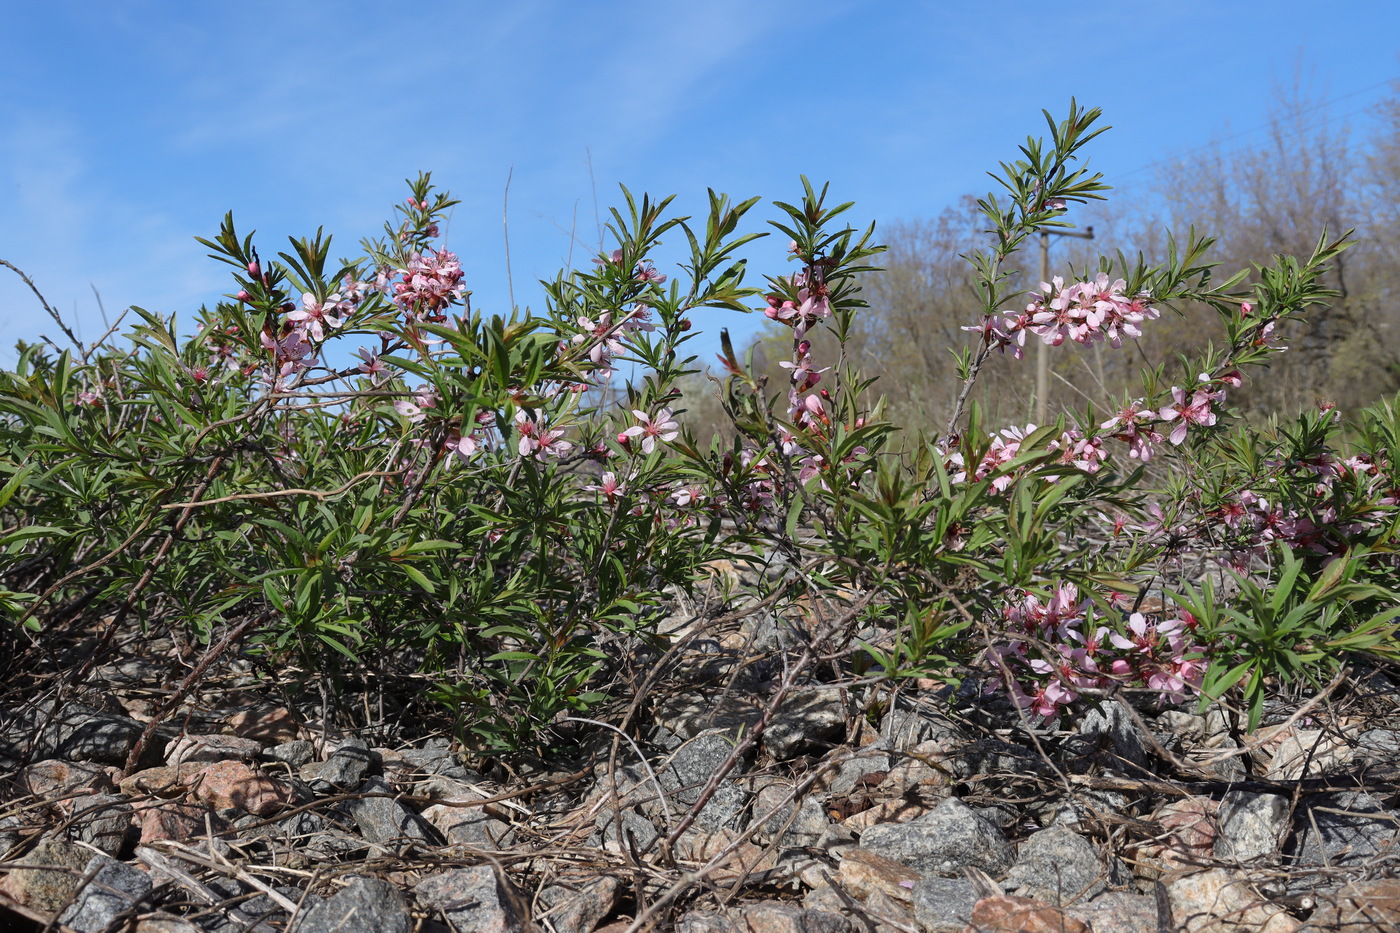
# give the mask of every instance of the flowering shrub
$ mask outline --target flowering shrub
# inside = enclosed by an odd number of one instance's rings
[[[1214,282],[1203,237],[1173,247],[1165,264],[1110,265],[1026,289],[1009,268],[1024,242],[1106,187],[1075,164],[1099,114],[1074,108],[1000,177],[1006,194],[981,201],[993,245],[973,256],[984,312],[954,363],[962,391],[939,437],[905,437],[843,353],[878,243],[838,220],[851,209],[805,183],[799,204],[776,202],[793,272],[747,287],[739,223],[755,203],[712,194],[703,230],[646,197],[611,213],[615,249],[546,283],[544,313],[491,317],[473,309],[459,260],[440,240],[441,219],[454,202],[420,176],[380,240],[366,243],[360,258],[330,263],[330,237],[300,239],[267,263],[229,215],[207,246],[234,274],[228,299],[198,313],[194,334],[139,308],[125,348],[97,345],[57,354],[25,346],[0,395],[0,610],[38,639],[76,619],[101,619],[105,641],[128,617],[187,626],[204,639],[226,622],[253,620],[264,656],[297,663],[308,681],[429,675],[432,692],[487,749],[526,745],[560,713],[587,708],[642,669],[674,592],[692,587],[708,560],[735,555],[770,565],[761,596],[786,611],[807,613],[814,656],[889,678],[981,674],[1028,716],[1049,718],[1115,692],[1141,690],[1164,704],[1240,692],[1256,724],[1270,678],[1318,678],[1353,653],[1393,654],[1396,408],[1364,413],[1348,450],[1334,412],[1305,412],[1293,427],[1238,425],[1227,392],[1281,351],[1288,323],[1327,297],[1316,277],[1345,244],[1323,241],[1309,258]],[[1213,308],[1225,339],[1173,379],[1148,370],[1141,395],[1085,418],[988,430],[970,392],[993,350],[1020,358],[1026,337],[1121,347],[1164,311]],[[719,390],[734,431],[703,450],[681,426],[684,349],[704,308],[753,309],[792,331],[787,390],[773,395],[724,336]],[[686,237],[690,255],[677,274],[661,274],[649,256],[667,233]],[[1166,487],[1146,488],[1149,460]],[[622,362],[636,375],[617,388]]]

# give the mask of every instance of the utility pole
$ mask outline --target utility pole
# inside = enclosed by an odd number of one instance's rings
[[[1037,344],[1036,362],[1035,423],[1039,428],[1048,423],[1048,383],[1050,346],[1043,341]],[[1089,225],[1081,232],[1054,230],[1040,230],[1040,281],[1049,283],[1049,244],[1051,235],[1080,238],[1090,240],[1094,238],[1093,226]]]

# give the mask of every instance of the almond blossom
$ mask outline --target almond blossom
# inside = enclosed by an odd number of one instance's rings
[[[1160,312],[1151,305],[1149,296],[1144,293],[1131,297],[1122,293],[1127,283],[1121,278],[1110,282],[1107,273],[1100,272],[1094,279],[1065,286],[1063,278],[1056,275],[1049,283],[1042,282],[1023,316],[1026,328],[1039,335],[1046,344],[1058,346],[1067,339],[1084,344],[1106,341],[1116,348],[1121,346],[1125,338],[1138,338],[1142,332],[1139,325],[1145,320],[1156,319]]]
[[[366,348],[362,347],[357,350],[357,354],[364,361],[357,365],[358,372],[374,377],[384,376],[387,372],[387,367],[374,352]]]
[[[308,293],[302,295],[302,308],[293,310],[287,315],[287,319],[303,329],[317,342],[323,342],[325,338],[324,326],[328,326],[333,329],[341,326],[340,307],[343,300],[339,294],[331,294],[322,302],[315,295]]]
[[[1171,391],[1175,402],[1162,407],[1157,416],[1164,421],[1176,421],[1169,438],[1172,445],[1179,445],[1184,441],[1190,424],[1209,426],[1216,424],[1217,416],[1210,405],[1220,397],[1222,393],[1212,393],[1200,388],[1196,389],[1188,403],[1185,391],[1181,387],[1173,386]]]
[[[641,423],[625,430],[622,434],[630,438],[641,437],[641,447],[644,454],[651,454],[655,449],[657,440],[668,442],[675,440],[679,433],[679,424],[672,419],[672,411],[668,408],[661,408],[654,418],[641,410],[633,410],[633,415]]]
[[[396,411],[412,423],[422,422],[427,416],[427,409],[436,408],[438,398],[436,391],[425,385],[418,387],[411,402],[400,399],[393,403]]]
[[[598,485],[587,485],[582,488],[586,491],[601,492],[610,504],[614,502],[617,496],[625,493],[627,484],[618,480],[614,472],[608,471],[602,473]]]
[[[412,253],[400,280],[392,286],[392,298],[409,319],[421,318],[438,322],[445,320],[445,309],[452,302],[460,299],[466,292],[462,283],[463,271],[456,255],[448,251],[430,249],[425,253]]]

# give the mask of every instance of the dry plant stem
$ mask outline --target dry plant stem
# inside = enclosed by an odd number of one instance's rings
[[[223,903],[225,899],[199,881],[167,855],[149,846],[143,845],[137,847],[135,853],[136,859],[149,867],[156,878],[163,874],[203,903],[211,906]],[[252,924],[252,920],[247,914],[236,908],[229,907],[230,916],[242,923],[249,924],[248,929],[254,933],[273,933],[274,928],[266,923]]]
[[[106,332],[101,335],[98,340],[91,344],[83,354],[84,362],[87,362],[90,355],[102,346],[111,335],[115,332],[126,316],[130,309],[126,309],[118,317],[116,321],[111,324]]]
[[[124,764],[124,772],[128,774],[133,772],[151,737],[167,715],[185,698],[212,664],[217,660],[240,638],[249,631],[272,617],[273,613],[269,611],[245,620],[233,628],[216,644],[206,651],[198,664],[194,667],[177,688],[154,713],[131,750]]]
[[[658,793],[658,799],[661,805],[668,827],[672,821],[672,815],[666,799],[665,791],[643,753],[632,738],[620,729],[607,723],[585,717],[567,716],[562,719],[567,722],[575,722],[597,726],[613,731],[627,741],[632,748]]]
[[[1208,766],[1246,755],[1272,739],[1273,734],[1286,730],[1327,699],[1344,681],[1350,669],[1344,666],[1322,691],[1303,704],[1280,725],[1272,728],[1269,737],[1257,737],[1235,749],[1230,749],[1196,762],[1184,760],[1162,747],[1155,739],[1151,730],[1130,703],[1121,703],[1122,707],[1154,752],[1164,760],[1182,773],[1208,776],[1204,769]]]
[[[697,870],[687,873],[677,880],[652,904],[640,912],[625,933],[635,933],[654,924],[656,915],[691,887],[700,883],[729,860],[737,849],[754,835],[772,815],[804,793],[824,774],[826,768],[817,768],[792,789],[789,795],[761,818],[753,820],[749,827]],[[748,875],[746,871],[739,879],[738,884]]]
[[[76,902],[83,892],[94,880],[103,867],[102,863],[98,862],[86,870],[75,889],[68,896],[62,906],[55,911],[43,928],[43,933],[51,933],[58,928],[58,917]]]
[[[797,680],[817,658],[816,646],[822,644],[843,626],[852,621],[873,597],[869,593],[862,596],[851,608],[823,626],[804,648],[796,662],[789,668],[775,693],[766,706],[759,720],[734,747],[724,761],[711,774],[695,802],[661,844],[663,857],[668,862],[673,861],[671,854],[676,841],[693,823],[701,811],[717,791],[721,782],[733,769],[743,755],[757,744],[787,695],[796,684]]]
[[[54,320],[79,352],[85,363],[87,360],[87,353],[83,350],[83,345],[64,322],[56,310],[50,305],[29,276],[13,264],[0,258],[0,265],[8,268],[20,277],[38,299],[44,309]]]
[[[162,505],[161,510],[192,508],[228,502],[272,498],[284,496],[307,495],[323,500],[343,494],[365,479],[401,475],[404,471],[369,471],[358,474],[341,486],[332,490],[317,490],[297,488],[231,495],[212,499]]]

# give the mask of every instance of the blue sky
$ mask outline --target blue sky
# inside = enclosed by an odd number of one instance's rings
[[[9,3],[0,49],[0,255],[25,270],[87,340],[103,330],[94,287],[111,315],[132,304],[184,317],[229,290],[228,278],[192,237],[212,235],[227,209],[267,256],[322,224],[348,256],[362,236],[377,234],[406,178],[424,168],[462,200],[446,231],[447,245],[461,256],[477,309],[509,310],[501,203],[510,173],[510,242],[515,298],[539,306],[538,278],[551,276],[568,257],[585,264],[598,244],[594,210],[620,201],[616,185],[677,197],[682,212],[700,211],[707,186],[742,197],[797,199],[799,174],[831,183],[834,197],[858,202],[852,217],[862,222],[933,216],[965,194],[987,191],[986,171],[1042,126],[1041,107],[1062,114],[1072,94],[1116,127],[1092,146],[1092,165],[1114,181],[1146,180],[1153,164],[1223,138],[1245,145],[1258,138],[1278,89],[1299,74],[1359,130],[1400,71],[1400,2],[1268,2],[893,2],[506,2],[421,5],[362,2],[125,3]],[[14,342],[58,332],[17,278],[0,268],[0,361],[12,361]],[[691,346],[710,357],[721,322],[742,336],[760,321],[708,312],[695,322],[706,336]],[[751,249],[751,270],[783,273],[786,243],[772,239]]]

